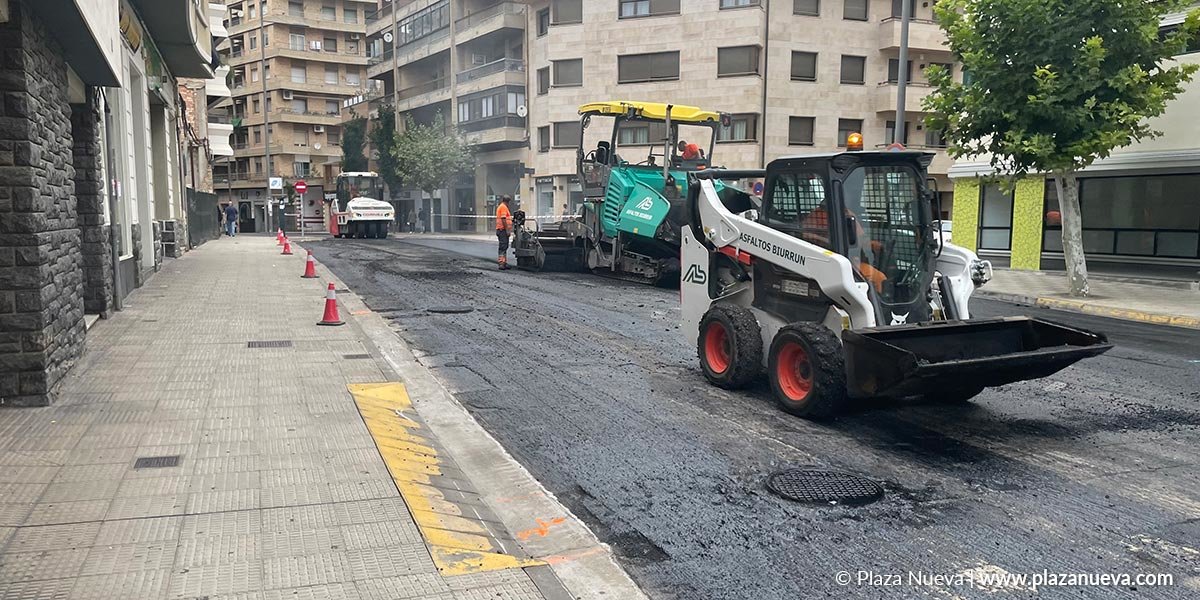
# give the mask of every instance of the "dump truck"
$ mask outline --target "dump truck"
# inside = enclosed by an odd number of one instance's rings
[[[336,197],[331,202],[327,212],[329,221],[329,232],[336,238],[370,238],[387,239],[395,214],[395,209],[391,204],[383,200],[383,179],[375,172],[343,172],[336,177]]]
[[[589,270],[597,274],[653,284],[678,281],[679,270],[679,236],[683,223],[683,206],[688,190],[687,173],[713,168],[713,153],[719,128],[731,125],[729,115],[689,106],[644,102],[612,101],[586,104],[580,107],[580,146],[577,150],[577,170],[584,197],[576,215],[557,222],[532,227],[525,219],[515,219],[514,247],[519,269],[540,270],[550,263],[560,268]],[[738,196],[740,202],[752,202],[749,195],[719,180],[712,182],[718,194]]]
[[[817,418],[837,413],[858,397],[905,398],[920,396],[943,402],[965,402],[989,387],[1043,377],[1112,348],[1103,335],[1040,319],[1021,317],[973,319],[968,302],[976,289],[991,279],[991,264],[940,236],[932,215],[941,213],[937,195],[926,182],[931,153],[905,151],[861,152],[861,135],[853,134],[848,152],[779,158],[762,170],[723,172],[714,170],[690,173],[686,226],[682,232],[681,312],[685,331],[694,337],[702,373],[713,384],[730,390],[751,384],[765,372],[779,407],[798,416]],[[766,185],[761,207],[748,209],[725,202],[714,183],[721,177],[763,177]]]

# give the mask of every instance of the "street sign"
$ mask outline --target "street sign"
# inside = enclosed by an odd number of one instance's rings
[[[294,187],[295,191],[299,194],[304,194],[307,189],[307,183],[303,180],[299,180],[294,183]]]
[[[269,177],[269,190],[283,190],[283,177]]]

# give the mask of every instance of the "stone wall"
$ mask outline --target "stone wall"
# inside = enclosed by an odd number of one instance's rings
[[[0,91],[4,100],[0,104],[0,406],[49,404],[54,387],[82,353],[85,330],[83,318],[83,288],[79,232],[76,222],[71,111],[69,104],[67,70],[60,48],[37,16],[21,2],[10,2],[10,20],[0,25]]]
[[[148,275],[153,272],[153,264],[146,266],[147,262],[144,255],[141,233],[142,223],[132,223],[130,226],[131,230],[132,246],[132,256],[134,263],[135,276],[132,288],[140,288],[148,278]],[[150,260],[152,260],[153,250],[150,248],[151,256]],[[149,267],[149,273],[147,271]]]
[[[103,186],[99,129],[101,115],[94,97],[89,96],[86,104],[72,106],[73,163],[75,168],[74,181],[78,219],[81,240],[84,305],[85,312],[100,315],[106,319],[113,308],[113,270],[111,248],[111,231],[104,221],[106,197]]]

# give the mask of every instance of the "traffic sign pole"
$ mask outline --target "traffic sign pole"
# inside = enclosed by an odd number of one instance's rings
[[[297,214],[302,240],[306,240],[305,233],[304,214],[304,195],[307,190],[307,183],[303,180],[297,180],[293,185],[298,197],[297,200]]]

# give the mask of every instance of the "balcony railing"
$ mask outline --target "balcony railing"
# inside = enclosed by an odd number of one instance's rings
[[[381,54],[369,57],[368,62],[368,66],[374,66],[384,62],[390,61],[393,54],[390,48],[386,50]]]
[[[525,128],[525,119],[514,115],[500,115],[482,119],[459,123],[459,129],[465,132],[475,132],[508,127],[517,128]]]
[[[442,90],[449,88],[449,82],[447,77],[443,77],[429,82],[406,88],[400,90],[399,95],[402,100],[417,96]]]
[[[469,28],[474,27],[499,16],[506,14],[521,14],[523,10],[523,6],[519,3],[515,2],[505,2],[474,12],[455,21],[457,30],[462,31]]]
[[[317,111],[311,110],[298,110],[291,108],[281,108],[278,113],[285,114],[289,114],[311,116],[336,118],[340,116],[340,110],[337,112]]]
[[[497,73],[504,72],[525,72],[525,62],[520,59],[515,59],[505,58],[460,72],[456,76],[456,82],[461,84]]]

